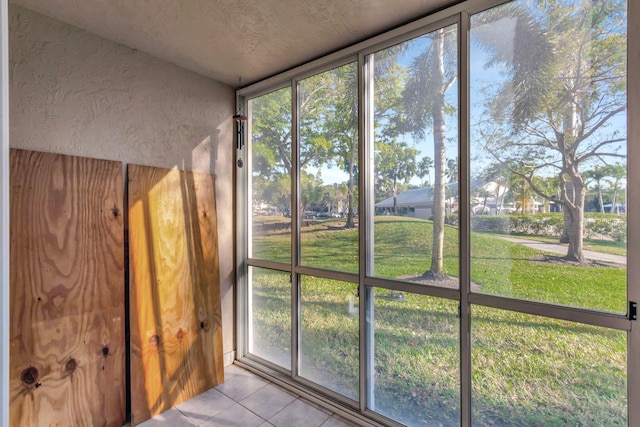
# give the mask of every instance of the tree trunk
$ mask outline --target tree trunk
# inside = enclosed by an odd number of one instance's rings
[[[598,200],[600,207],[600,211],[603,215],[605,212],[605,210],[603,202],[601,187],[600,182],[597,182],[597,190]]]
[[[432,83],[436,88],[432,114],[433,124],[434,152],[434,166],[435,176],[433,190],[433,233],[431,266],[429,271],[434,278],[443,276],[443,257],[445,210],[445,182],[446,161],[445,140],[446,136],[445,121],[445,101],[444,92],[445,88],[443,51],[444,45],[444,33],[439,29],[438,36],[433,39],[434,54]]]
[[[579,200],[574,181],[573,176],[576,176],[577,170],[573,174],[564,184],[562,190],[562,197],[566,202],[564,205],[564,218],[563,231],[560,240],[561,243],[570,243],[575,235],[575,229],[572,222],[577,218],[571,210],[570,206],[574,205],[579,206]],[[562,136],[562,153],[565,158],[563,162],[566,167],[573,168],[569,154],[575,141],[577,114],[575,100],[571,99],[569,103],[569,109],[564,120],[564,133]],[[584,209],[584,195],[580,207]],[[563,182],[562,175],[561,182]]]
[[[567,207],[567,202],[563,206],[563,226],[562,233],[559,239],[560,243],[569,243],[571,238],[570,236],[571,224],[572,222],[571,215]],[[565,182],[561,197],[562,201],[569,201],[570,203],[574,203],[574,197],[573,186],[571,182]]]
[[[617,206],[617,184],[616,187],[614,187],[612,199],[612,205],[610,211],[610,213],[617,213],[616,204]]]
[[[573,185],[573,200],[571,201],[565,198],[565,208],[570,218],[569,235],[569,245],[567,254],[565,258],[572,261],[583,262],[585,261],[583,250],[584,203],[586,193],[583,181],[577,170],[573,169],[569,173],[571,182]]]
[[[392,190],[393,198],[393,208],[394,216],[397,216],[397,179],[395,174],[394,173],[393,180],[393,186]]]
[[[351,142],[350,153],[350,162],[348,166],[349,171],[348,192],[348,207],[347,220],[344,228],[355,228],[354,215],[354,197],[355,185],[354,168],[353,166],[355,162],[355,149],[356,143],[352,138]]]

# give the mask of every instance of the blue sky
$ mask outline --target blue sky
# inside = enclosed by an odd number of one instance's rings
[[[473,40],[474,32],[494,32],[498,34],[488,34],[493,40],[504,41],[507,52],[510,44],[513,45],[513,35],[515,24],[513,19],[504,19],[497,25],[489,25],[472,29],[472,46],[470,58],[471,124],[472,166],[471,174],[476,175],[493,159],[480,149],[480,137],[474,126],[483,114],[483,105],[486,100],[478,88],[485,87],[503,82],[507,79],[499,64],[487,67],[487,54],[474,46]],[[396,63],[409,68],[417,56],[428,48],[430,44],[430,39],[426,37],[419,37],[404,43],[407,47],[396,56]],[[398,139],[421,151],[416,158],[417,162],[425,156],[433,157],[433,136],[430,129],[425,129],[425,138],[417,139],[409,134],[403,135]],[[447,148],[447,159],[457,158],[458,150],[457,142],[458,138],[457,114],[447,115],[446,122]],[[325,183],[339,183],[348,181],[348,176],[335,166],[331,168],[325,166],[319,170]],[[626,136],[626,114],[621,114],[609,122],[611,123],[606,133],[616,129]],[[457,107],[458,91],[458,81],[446,92],[446,100],[451,105]],[[416,177],[411,180],[411,184],[420,185],[422,180]],[[608,159],[609,163],[624,162],[624,159]],[[626,152],[626,143],[620,151]],[[433,182],[433,170],[429,181]],[[599,137],[604,138],[604,132]]]

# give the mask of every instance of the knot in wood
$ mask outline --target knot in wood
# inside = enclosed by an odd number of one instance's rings
[[[152,346],[156,346],[159,344],[160,338],[157,334],[153,335],[152,335],[149,340],[149,344]]]
[[[21,376],[21,380],[24,384],[29,385],[35,383],[39,375],[38,369],[34,367],[30,367],[22,371]]]
[[[70,373],[70,374],[74,372],[77,367],[77,363],[75,359],[73,358],[72,358],[68,360],[65,366],[65,368],[66,372]]]

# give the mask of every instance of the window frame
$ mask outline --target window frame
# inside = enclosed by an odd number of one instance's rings
[[[470,106],[470,65],[470,15],[506,3],[511,0],[470,0],[439,11],[420,19],[236,91],[238,113],[246,112],[248,100],[285,87],[291,87],[293,169],[291,200],[291,263],[279,263],[248,258],[250,193],[246,190],[250,180],[251,166],[249,157],[250,135],[245,135],[246,147],[236,151],[235,162],[244,161],[244,168],[236,167],[236,189],[237,357],[241,362],[268,375],[274,375],[284,385],[304,392],[308,388],[313,391],[315,399],[331,406],[337,401],[359,412],[355,413],[336,408],[346,416],[394,425],[390,420],[367,409],[367,402],[371,395],[367,383],[373,356],[367,347],[371,339],[372,329],[366,320],[367,311],[373,303],[371,289],[379,287],[458,301],[460,306],[461,426],[471,426],[471,307],[477,305],[627,331],[627,401],[629,425],[640,424],[640,350],[640,330],[626,314],[608,313],[595,310],[472,292],[470,288]],[[373,200],[373,186],[370,172],[373,152],[371,140],[372,125],[370,121],[371,97],[366,82],[371,72],[366,60],[367,55],[453,23],[458,27],[458,70],[459,76],[458,109],[459,215],[460,290],[419,285],[375,277],[368,271],[373,223],[368,214]],[[297,212],[300,194],[299,177],[299,108],[297,98],[298,82],[305,78],[354,61],[357,60],[359,113],[358,126],[360,179],[358,184],[359,198],[359,274],[343,273],[300,265],[300,225]],[[320,388],[298,376],[299,351],[300,275],[310,275],[359,284],[360,304],[360,393],[359,408],[354,408],[350,401]],[[247,275],[248,265],[287,272],[291,275],[292,291],[292,371],[283,370],[249,354],[246,330],[249,317],[248,308]],[[640,182],[640,144],[632,143],[640,140],[640,79],[627,77],[627,182]],[[627,0],[627,76],[640,76],[640,26],[632,23],[640,21],[640,2]],[[629,185],[627,201],[628,254],[640,254],[640,226],[632,219],[640,209],[640,187]],[[629,262],[627,266],[627,301],[640,302],[640,263]]]

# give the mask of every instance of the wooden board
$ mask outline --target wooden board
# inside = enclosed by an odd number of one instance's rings
[[[223,381],[222,335],[214,177],[210,175],[133,165],[129,165],[128,174],[130,279],[132,426],[137,424],[217,385]]]
[[[10,150],[10,307],[10,426],[122,426],[125,419],[124,267],[123,192],[122,163],[19,150]]]

